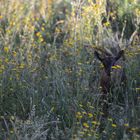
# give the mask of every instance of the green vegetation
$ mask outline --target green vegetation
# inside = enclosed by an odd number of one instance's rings
[[[54,140],[52,139],[60,140],[78,140],[82,139],[87,140],[140,140],[140,28],[140,4],[139,0],[109,0],[87,0],[14,0],[10,1],[6,0],[1,0],[0,3],[0,140]],[[102,107],[100,104],[100,97],[101,91],[100,82],[101,72],[103,68],[101,64],[94,56],[94,52],[95,48],[102,49],[112,50],[112,46],[105,42],[104,40],[111,37],[115,38],[116,33],[121,41],[121,48],[125,50],[126,61],[124,65],[127,77],[127,84],[124,91],[123,87],[115,87],[110,91],[109,98],[109,103],[108,116],[103,119]],[[132,38],[131,37],[137,28],[137,34]],[[131,38],[131,45],[128,45]],[[118,67],[113,68],[118,69]]]

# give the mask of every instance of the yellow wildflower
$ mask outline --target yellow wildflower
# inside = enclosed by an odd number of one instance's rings
[[[80,115],[81,115],[81,112],[78,112],[75,114]]]
[[[78,119],[81,119],[82,117],[82,115],[80,115],[75,117]]]
[[[4,47],[4,52],[8,53],[9,52],[9,48],[8,47]]]
[[[122,67],[120,65],[116,65],[117,69],[121,69]]]
[[[126,127],[128,127],[130,125],[127,123],[123,125]]]
[[[17,54],[14,50],[13,52],[13,56],[16,57],[17,55]]]
[[[0,21],[3,17],[2,14],[1,16],[0,14]]]
[[[15,24],[16,23],[11,21],[10,24],[10,26],[14,26]]]
[[[39,19],[40,18],[36,17],[36,21],[39,21]]]
[[[112,124],[112,127],[116,128],[118,126],[116,124]]]
[[[84,112],[81,113],[84,115],[88,114],[84,111]]]
[[[92,124],[96,125],[98,123],[96,121],[92,121]]]
[[[43,27],[40,29],[43,31],[45,31],[45,28]]]
[[[44,40],[41,36],[40,41],[41,42],[45,41]]]
[[[92,124],[95,125],[100,125],[100,122],[94,121],[92,121]]]
[[[58,28],[56,28],[55,31],[55,33],[60,33],[62,31]]]
[[[112,66],[112,69],[119,69],[123,68],[119,65],[114,65],[116,66]]]
[[[76,114],[76,118],[81,119],[82,117],[81,112],[77,112]]]
[[[105,22],[104,25],[105,26],[107,27],[111,25],[110,24],[109,22]]]
[[[104,68],[104,65],[102,64],[100,64],[100,68]]]
[[[31,28],[33,30],[36,28],[32,25]]]
[[[42,34],[39,32],[37,32],[36,35],[38,37]]]
[[[140,90],[140,88],[136,88],[136,91]]]
[[[92,113],[88,113],[88,117],[91,118],[93,117],[93,114]]]
[[[89,128],[89,127],[88,123],[83,123],[83,125],[85,128]]]

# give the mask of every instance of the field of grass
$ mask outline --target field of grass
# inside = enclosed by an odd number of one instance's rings
[[[0,3],[0,140],[90,140],[140,140],[140,28],[140,0],[110,0],[109,4],[107,0],[29,0],[1,0]],[[118,33],[122,42],[121,49],[124,49],[126,58],[124,66],[127,78],[126,87],[115,86],[111,89],[108,96],[109,100],[108,117],[103,117],[104,114],[100,100],[101,91],[100,82],[101,75],[103,68],[102,64],[98,61],[94,55],[95,48],[102,49],[112,50],[111,40],[107,43],[104,41],[111,38]],[[125,47],[136,28],[138,29],[137,35],[133,37],[131,45]]]

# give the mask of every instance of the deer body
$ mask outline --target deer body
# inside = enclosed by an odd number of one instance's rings
[[[105,71],[104,69],[102,72],[100,83],[100,85],[102,89],[102,91],[104,95],[108,93],[109,93],[111,81],[111,79],[110,75],[108,75]]]

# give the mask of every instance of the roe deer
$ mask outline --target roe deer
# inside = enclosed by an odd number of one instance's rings
[[[115,87],[116,85],[121,86],[121,84],[126,82],[126,78],[124,64],[125,59],[124,54],[124,50],[120,50],[117,54],[118,55],[112,55],[106,52],[103,52],[103,54],[101,54],[97,51],[94,52],[95,57],[100,60],[104,67],[102,71],[100,83],[100,85],[102,89],[102,94],[100,103],[103,105],[102,107],[104,115],[102,116],[107,117],[108,115],[108,101],[107,97],[109,93],[111,90],[112,85],[116,84]],[[119,63],[119,58],[120,60],[122,57],[122,61],[121,59],[120,62]],[[119,67],[120,68],[115,68],[117,67]],[[115,64],[117,66],[115,67]],[[114,70],[113,68],[114,67]]]
[[[102,71],[100,83],[100,85],[102,89],[102,94],[101,101],[103,105],[103,113],[107,114],[108,103],[107,102],[107,97],[110,91],[111,91],[111,87],[114,85],[118,87],[116,89],[123,86],[122,90],[123,89],[125,89],[125,84],[127,80],[127,78],[125,72],[125,61],[124,50],[121,49],[122,42],[123,37],[124,29],[123,29],[120,40],[118,36],[116,36],[116,38],[111,37],[111,39],[107,38],[104,42],[104,39],[102,45],[106,47],[107,46],[109,46],[113,48],[111,49],[95,48],[94,54],[96,58],[100,60],[104,67]],[[127,44],[125,44],[126,48],[124,49],[126,49],[131,45],[134,38],[137,34],[139,29],[137,26],[136,29],[132,34],[129,39]]]
[[[126,79],[125,72],[123,65],[123,63],[122,62],[118,64],[117,61],[122,57],[123,59],[121,60],[125,61],[124,52],[124,50],[120,50],[116,56],[112,56],[111,54],[107,53],[104,54],[104,56],[101,56],[96,50],[94,54],[95,54],[96,58],[98,58],[102,63],[104,67],[103,72],[102,70],[101,80],[100,84],[102,88],[103,96],[107,96],[108,92],[109,93],[111,86],[111,81],[114,80],[112,81],[116,80],[116,81],[121,83],[122,82],[124,83]],[[115,70],[117,69],[112,69],[113,65],[114,67],[116,63],[119,68],[119,69]],[[111,79],[114,78],[114,75],[116,76],[119,75],[119,77],[115,77],[115,78],[119,78],[117,79]],[[113,78],[112,76],[113,74]]]

